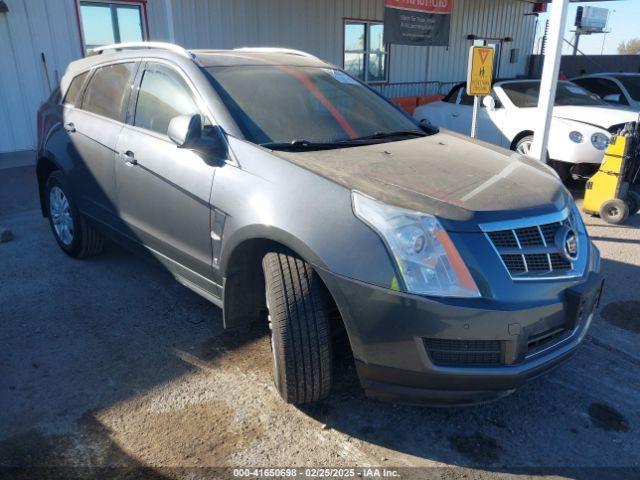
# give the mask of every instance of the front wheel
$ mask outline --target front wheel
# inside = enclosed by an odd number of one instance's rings
[[[45,188],[45,198],[47,202],[48,216],[51,229],[55,239],[62,250],[69,255],[76,258],[82,258],[98,254],[103,250],[103,237],[92,227],[88,223],[75,206],[64,176],[61,172],[55,171],[48,177]]]
[[[266,300],[271,331],[271,344],[275,387],[287,403],[300,404],[315,402],[328,396],[332,381],[332,355],[330,329],[330,298],[320,279],[309,264],[290,253],[274,252],[267,254],[262,261],[265,280]]]
[[[600,209],[600,217],[608,223],[617,225],[625,222],[629,215],[629,207],[627,203],[620,199],[612,199],[603,203]]]

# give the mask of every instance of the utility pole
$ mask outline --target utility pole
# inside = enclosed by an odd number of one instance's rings
[[[529,155],[546,163],[550,128],[555,100],[560,69],[564,33],[569,7],[569,0],[553,0],[549,20],[549,32],[548,49],[545,53],[538,105],[533,145]]]

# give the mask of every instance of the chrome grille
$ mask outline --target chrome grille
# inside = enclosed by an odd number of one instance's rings
[[[498,254],[512,278],[517,279],[528,279],[571,276],[575,274],[574,264],[563,257],[556,245],[555,236],[558,230],[565,225],[575,228],[575,223],[572,215],[565,211],[561,216],[554,215],[554,218],[540,217],[541,223],[536,223],[534,219],[524,219],[503,224],[486,224],[481,226],[487,237]],[[562,219],[562,221],[551,221],[549,220]]]

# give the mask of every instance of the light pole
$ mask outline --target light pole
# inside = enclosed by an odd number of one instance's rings
[[[546,163],[549,136],[561,62],[564,33],[569,7],[569,0],[553,0],[549,20],[548,45],[544,61],[537,112],[538,117],[535,127],[534,140],[529,155]]]
[[[610,33],[610,25],[611,19],[614,13],[616,13],[616,10],[611,10],[608,17],[607,22],[607,26],[604,31],[602,47],[601,51],[601,55],[604,55],[604,52],[607,34]]]

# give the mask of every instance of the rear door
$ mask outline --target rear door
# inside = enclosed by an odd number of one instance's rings
[[[137,95],[132,101],[129,124],[124,127],[118,141],[116,169],[118,210],[131,235],[158,254],[158,259],[170,266],[187,268],[181,274],[186,276],[195,274],[195,283],[199,283],[199,276],[210,277],[212,270],[212,252],[210,195],[216,167],[207,163],[206,159],[190,150],[179,147],[166,136],[170,120],[178,115],[191,114],[202,114],[200,97],[188,78],[176,67],[163,63],[149,62],[141,68],[136,84]],[[209,123],[203,114],[203,125]]]
[[[115,154],[117,141],[124,124],[124,116],[129,97],[130,88],[137,66],[136,62],[124,62],[96,68],[92,73],[84,90],[81,102],[75,101],[81,107],[66,107],[63,123],[70,140],[71,155],[75,160],[73,179],[74,193],[82,211],[92,217],[115,228],[120,228],[116,204],[115,165]]]

